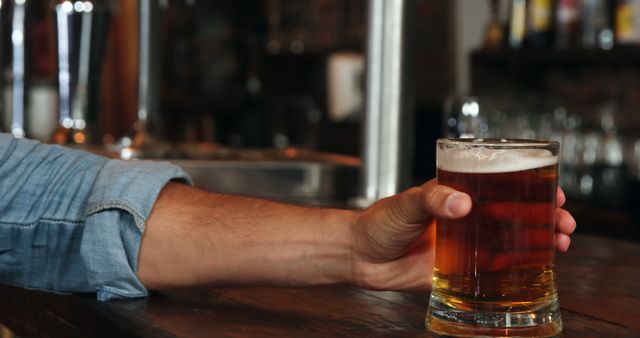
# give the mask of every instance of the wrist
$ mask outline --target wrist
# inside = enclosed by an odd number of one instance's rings
[[[239,245],[246,248],[241,255],[237,255],[229,265],[233,267],[243,266],[247,269],[238,269],[248,272],[239,277],[265,284],[296,286],[304,286],[334,284],[339,283],[353,283],[352,272],[352,261],[353,251],[351,230],[356,218],[356,213],[350,210],[305,208],[296,209],[296,222],[292,224],[279,224],[265,233],[258,231],[251,232],[250,243]]]
[[[367,236],[362,232],[363,225],[367,224],[367,214],[366,210],[352,212],[351,217],[346,227],[347,233],[343,236],[348,240],[349,256],[347,261],[348,271],[344,278],[345,283],[351,284],[363,287],[367,287],[367,267],[370,261],[366,255],[365,243],[363,243],[363,239]]]
[[[324,234],[325,242],[329,244],[327,254],[330,259],[328,265],[327,277],[329,277],[328,283],[343,283],[354,284],[355,282],[353,270],[355,257],[356,257],[354,229],[359,217],[359,213],[351,210],[328,210],[327,212],[331,214],[331,220],[327,222],[323,222],[327,226],[323,226],[321,230]]]

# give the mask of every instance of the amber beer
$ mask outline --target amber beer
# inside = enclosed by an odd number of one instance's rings
[[[439,184],[450,186],[471,196],[473,203],[471,213],[461,220],[436,222],[436,255],[432,292],[427,320],[428,329],[440,334],[456,336],[554,336],[560,332],[562,325],[559,314],[554,275],[554,219],[556,199],[558,159],[558,144],[554,142],[497,139],[491,140],[446,139],[438,141],[437,156],[437,175]]]

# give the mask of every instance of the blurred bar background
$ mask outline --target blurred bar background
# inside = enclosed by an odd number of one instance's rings
[[[383,133],[366,122],[371,116],[373,101],[382,105],[398,87],[399,126],[394,135],[386,135],[400,145],[389,166],[398,169],[390,191],[421,183],[435,175],[435,140],[439,137],[509,137],[558,139],[563,145],[560,183],[570,198],[569,208],[578,216],[582,231],[640,241],[639,218],[636,198],[640,185],[640,0],[402,0],[397,54],[390,53],[390,43],[376,53],[372,6],[389,6],[385,0],[244,0],[232,1],[176,0],[96,0],[88,1],[2,0],[0,6],[0,111],[2,132],[85,149],[121,159],[142,158],[171,160],[186,168],[202,188],[313,204],[338,205],[370,203],[364,160]],[[388,84],[383,76],[375,80],[370,66],[400,59],[398,82],[374,95],[375,84]]]

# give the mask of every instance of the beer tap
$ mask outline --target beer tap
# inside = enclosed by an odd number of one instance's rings
[[[70,23],[71,25],[70,15],[73,10],[73,5],[68,1],[55,5],[58,45],[58,70],[59,92],[59,130],[56,134],[55,139],[57,143],[65,143],[67,139],[66,134],[73,126],[73,121],[71,113],[71,83],[70,60]]]
[[[73,127],[76,131],[74,137],[74,141],[78,143],[83,143],[86,138],[85,131],[87,116],[88,87],[89,77],[90,55],[92,27],[93,11],[93,4],[89,1],[79,1],[74,4],[74,11],[81,13],[82,20],[80,35],[79,55],[78,80],[75,87],[74,98],[71,109],[73,123]]]
[[[150,124],[154,122],[158,111],[158,72],[156,68],[159,64],[159,53],[156,53],[158,46],[158,30],[160,9],[167,6],[167,3],[153,0],[139,0],[139,52],[138,67],[139,71],[138,78],[138,106],[137,119],[131,132],[120,140],[119,145],[121,158],[126,160],[139,157],[141,149],[152,145],[156,148],[160,148],[164,145],[150,134]]]
[[[77,1],[73,3],[69,1],[65,1],[55,6],[57,26],[58,46],[59,115],[59,126],[58,131],[54,137],[57,143],[69,143],[82,144],[87,140],[86,130],[87,110],[92,28],[94,6],[91,1]],[[78,49],[78,66],[76,75],[72,70],[72,48],[75,43],[73,31],[74,15],[80,15],[81,23]]]
[[[10,130],[13,136],[17,138],[21,138],[25,137],[25,42],[25,34],[26,0],[15,0],[13,11],[13,18],[11,36],[12,51],[13,55],[12,70],[13,81],[12,88],[12,104],[11,123]]]
[[[408,84],[404,76],[406,64],[405,38],[407,7],[404,0],[392,1],[372,0],[369,6],[367,53],[366,111],[364,124],[365,132],[362,169],[364,190],[362,198],[354,202],[361,205],[368,205],[378,199],[392,195],[406,186],[408,175],[408,160],[407,141],[403,126],[407,123],[409,114],[409,102],[405,92]]]

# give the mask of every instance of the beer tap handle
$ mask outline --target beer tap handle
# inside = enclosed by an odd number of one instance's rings
[[[66,1],[55,6],[58,44],[58,70],[59,92],[59,122],[60,126],[63,130],[67,130],[73,127],[73,120],[71,114],[71,84],[70,61],[70,31],[69,27],[70,23],[70,14],[73,10],[73,5]]]
[[[11,36],[13,58],[12,67],[13,82],[12,89],[12,111],[11,132],[15,138],[20,138],[25,137],[24,119],[25,113],[25,34],[26,0],[15,0],[13,12],[13,18]]]
[[[158,105],[158,72],[156,68],[158,64],[158,43],[160,6],[166,6],[166,3],[153,0],[139,0],[139,54],[138,65],[139,69],[138,80],[138,110],[137,119],[130,134],[120,139],[120,155],[122,159],[129,159],[139,157],[143,148],[161,148],[167,145],[154,138],[150,130],[150,124],[157,121]]]
[[[80,132],[86,128],[87,113],[88,91],[91,41],[93,14],[93,4],[89,1],[85,1],[81,7],[76,8],[77,12],[82,12],[81,21],[82,19],[80,35],[78,80],[75,89],[74,98],[72,105],[71,116],[73,120],[73,128]]]

